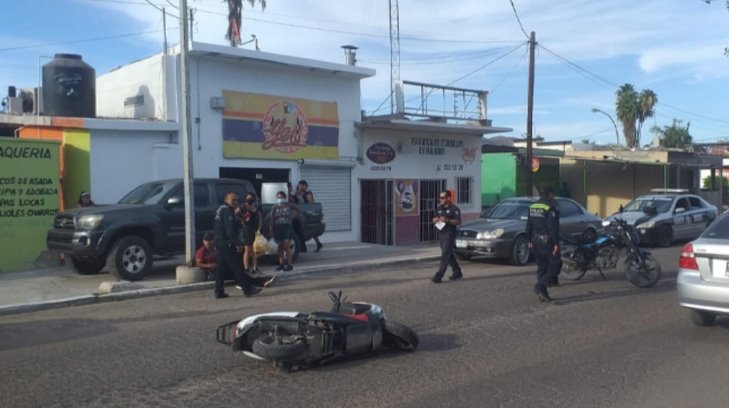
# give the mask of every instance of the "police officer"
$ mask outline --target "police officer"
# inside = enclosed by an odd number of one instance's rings
[[[252,284],[252,279],[243,272],[240,253],[243,249],[239,237],[241,225],[235,217],[235,208],[238,202],[238,197],[235,193],[231,192],[226,195],[224,203],[216,211],[214,222],[214,241],[219,257],[215,277],[215,298],[220,299],[228,297],[224,290],[224,280],[227,275],[233,274],[237,288],[243,291],[244,295],[250,296],[260,292],[261,288]]]
[[[451,192],[446,190],[439,194],[440,205],[436,210],[436,215],[432,220],[434,224],[443,223],[443,227],[439,230],[439,239],[442,252],[440,266],[438,270],[431,280],[435,283],[441,283],[447,268],[449,264],[452,269],[452,274],[448,279],[455,280],[462,278],[462,272],[454,254],[454,250],[457,227],[461,222],[461,214],[460,209],[451,202]]]
[[[563,264],[561,258],[561,248],[558,248],[556,253],[551,254],[549,268],[548,272],[549,278],[549,286],[559,286],[559,275],[561,271]],[[548,198],[549,204],[555,212],[555,221],[559,226],[560,218],[559,204],[555,197],[554,192],[553,194],[552,192]]]
[[[540,199],[530,206],[526,232],[529,240],[529,246],[533,251],[537,265],[537,282],[533,289],[541,301],[551,301],[547,288],[550,283],[549,268],[551,259],[559,253],[559,226],[556,213],[550,198],[553,194],[551,187],[544,187],[540,193]]]

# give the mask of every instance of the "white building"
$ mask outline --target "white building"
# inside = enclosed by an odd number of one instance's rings
[[[190,82],[194,177],[230,177],[248,179],[260,188],[260,183],[306,180],[316,199],[324,205],[328,241],[354,241],[359,239],[359,210],[360,194],[354,169],[357,165],[358,147],[354,123],[360,120],[360,81],[375,74],[373,69],[193,42],[190,51]],[[97,202],[114,202],[132,186],[149,180],[182,176],[181,146],[176,133],[166,141],[126,132],[91,139],[91,188]],[[179,83],[178,68],[179,54],[165,55],[159,54],[116,69],[97,78],[97,116],[104,117],[179,122],[178,96]],[[108,180],[121,180],[118,185]]]

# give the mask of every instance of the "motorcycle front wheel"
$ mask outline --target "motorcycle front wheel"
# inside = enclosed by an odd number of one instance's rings
[[[280,336],[276,337],[266,334],[257,338],[252,345],[252,352],[265,359],[284,362],[289,361],[294,361],[303,357],[307,350],[307,344],[300,338],[292,336]]]
[[[580,267],[581,261],[581,257],[577,257],[576,248],[571,246],[565,246],[562,251],[561,262],[562,260],[561,276],[568,280],[579,280],[586,274],[586,270]]]
[[[659,262],[651,255],[645,255],[644,262],[640,262],[638,258],[634,257],[628,258],[626,262],[627,267],[626,272],[627,280],[637,287],[642,288],[648,288],[653,286],[660,280],[662,271]]]
[[[412,329],[405,325],[394,321],[383,322],[383,344],[389,347],[395,348],[407,351],[413,351],[419,345],[419,339],[416,333]]]

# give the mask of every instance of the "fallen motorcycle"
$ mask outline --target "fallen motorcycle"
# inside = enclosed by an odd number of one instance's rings
[[[224,324],[217,328],[216,337],[218,342],[231,346],[234,350],[254,359],[272,361],[276,366],[288,369],[326,363],[337,358],[371,353],[379,349],[382,345],[411,352],[418,346],[419,340],[417,334],[411,329],[403,324],[387,320],[381,307],[374,304],[359,302],[346,302],[340,293],[329,292],[330,298],[334,304],[331,312],[275,312],[256,315]]]
[[[607,232],[598,236],[594,242],[580,242],[562,237],[561,259],[563,263],[561,276],[569,280],[578,280],[589,270],[597,270],[604,279],[606,279],[603,271],[617,268],[620,259],[624,257],[624,263],[627,279],[634,285],[641,288],[653,287],[661,278],[661,267],[657,260],[648,252],[638,247],[638,239],[633,230],[623,219],[618,219],[603,222]]]

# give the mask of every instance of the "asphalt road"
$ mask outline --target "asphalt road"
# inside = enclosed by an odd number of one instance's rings
[[[110,407],[252,407],[257,406],[444,407],[725,407],[729,398],[729,337],[729,320],[719,320],[716,328],[695,328],[675,300],[676,263],[680,246],[656,251],[665,273],[656,288],[640,290],[631,286],[619,272],[608,273],[609,281],[602,281],[596,273],[589,273],[579,282],[568,282],[553,290],[554,303],[540,304],[531,290],[534,278],[533,267],[520,268],[485,262],[464,263],[465,280],[434,285],[429,281],[434,265],[415,265],[411,268],[350,274],[300,277],[283,281],[254,298],[245,298],[231,288],[232,297],[217,302],[208,291],[46,311],[0,318],[0,393],[3,407],[99,406]],[[344,361],[291,374],[233,353],[213,340],[216,326],[255,313],[280,310],[326,310],[330,306],[326,291],[338,288],[345,290],[352,300],[364,300],[382,305],[390,318],[408,324],[420,334],[420,348],[412,353],[384,351],[370,357]]]

